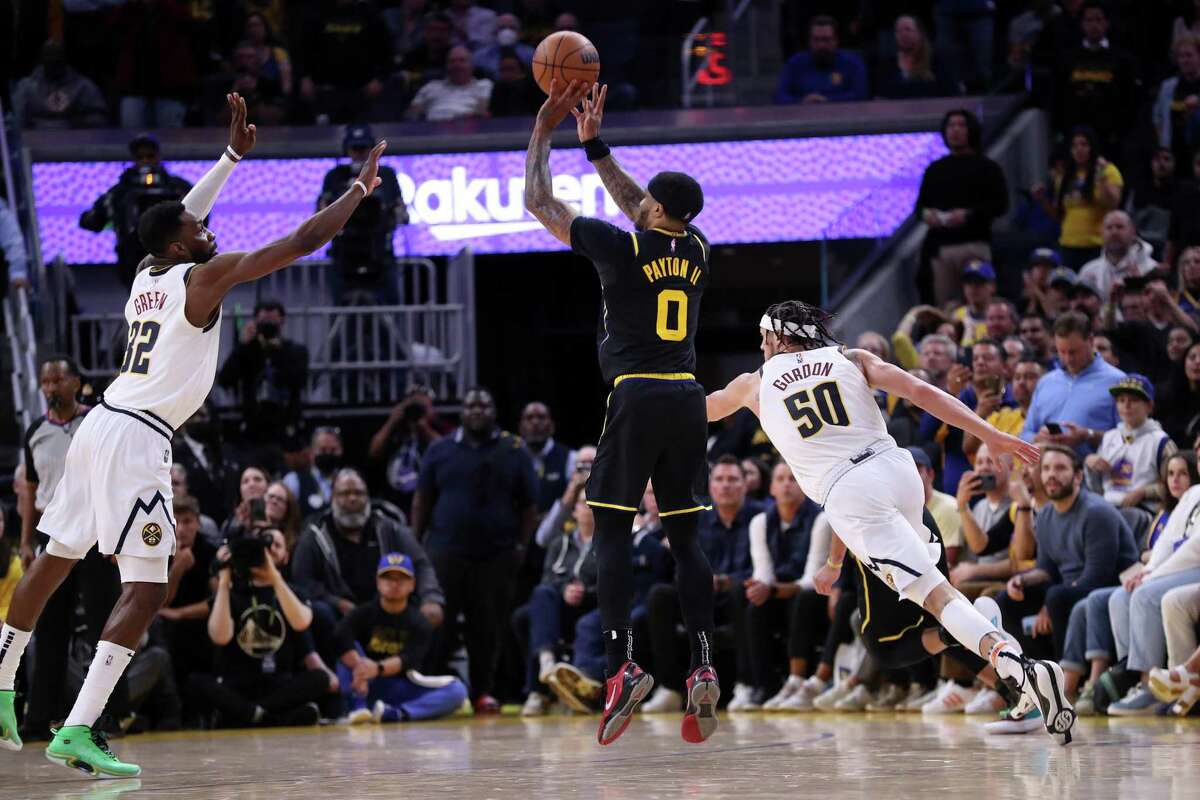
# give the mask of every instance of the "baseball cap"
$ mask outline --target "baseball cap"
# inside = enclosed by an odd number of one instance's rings
[[[1032,251],[1029,260],[1030,265],[1041,264],[1049,265],[1054,268],[1061,267],[1061,259],[1059,255],[1054,249],[1043,247]]]
[[[346,127],[343,142],[343,150],[347,150],[352,147],[373,147],[376,141],[373,135],[372,129],[368,124],[359,124],[351,124]]]
[[[1103,295],[1098,287],[1086,280],[1080,279],[1069,289],[1069,296],[1073,298],[1078,296],[1083,293],[1089,293],[1103,300]]]
[[[703,191],[698,182],[684,173],[667,171],[659,173],[652,178],[647,186],[647,191],[656,201],[662,205],[666,214],[673,218],[687,223],[702,211],[704,203]]]
[[[1144,375],[1136,373],[1128,373],[1125,377],[1110,387],[1109,392],[1115,397],[1123,393],[1135,394],[1150,402],[1154,401],[1155,392],[1151,381]]]
[[[926,451],[919,447],[907,447],[906,449],[912,456],[917,466],[926,468],[932,470],[933,466],[932,462]]]
[[[415,577],[413,562],[410,556],[397,552],[390,552],[381,557],[377,567],[377,576],[388,572],[397,571],[406,574],[410,577]]]
[[[128,147],[131,154],[135,155],[138,148],[145,146],[151,147],[158,153],[161,149],[160,144],[157,138],[152,134],[147,132],[143,132],[136,135],[129,143]]]
[[[961,276],[963,281],[973,281],[994,282],[997,278],[993,267],[990,262],[979,260],[973,260],[968,262],[964,267]]]
[[[1064,284],[1071,288],[1078,283],[1078,278],[1075,271],[1067,267],[1058,267],[1051,272],[1048,279],[1049,285]]]

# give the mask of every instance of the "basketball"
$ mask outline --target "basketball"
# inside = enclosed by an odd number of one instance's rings
[[[534,79],[543,91],[549,95],[551,79],[557,78],[561,85],[573,80],[579,80],[589,84],[596,82],[600,69],[600,61],[598,51],[586,37],[574,31],[560,31],[550,35],[540,42],[534,54],[532,64]]]

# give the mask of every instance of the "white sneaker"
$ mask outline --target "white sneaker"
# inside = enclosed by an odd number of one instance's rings
[[[884,686],[876,696],[875,699],[866,706],[866,711],[889,711],[894,710],[899,703],[906,699],[906,691],[900,688],[898,685],[889,683]]]
[[[804,679],[796,675],[791,675],[776,695],[770,698],[763,706],[763,711],[777,711],[783,703],[791,698],[801,691],[804,684]]]
[[[798,692],[786,700],[777,709],[782,712],[807,712],[815,710],[814,699],[823,693],[828,687],[828,683],[814,676],[805,680]]]
[[[733,695],[731,700],[726,709],[732,712],[753,710],[759,707],[753,703],[753,687],[742,683],[736,683],[733,689]]]
[[[993,716],[1004,709],[1007,705],[1004,699],[995,691],[991,689],[983,689],[965,706],[964,713],[968,715],[986,715]]]
[[[663,686],[658,686],[650,698],[639,706],[640,711],[647,713],[671,713],[683,711],[684,706],[683,696],[678,692]]]
[[[350,711],[347,716],[347,723],[351,725],[358,725],[372,722],[374,718],[371,710],[364,706]]]
[[[952,681],[948,681],[938,692],[934,699],[923,706],[921,710],[923,714],[947,714],[962,713],[967,705],[974,699],[977,693],[974,689],[962,687]]]
[[[1005,735],[1024,734],[1044,727],[1043,719],[1040,712],[1028,698],[1022,697],[1015,707],[1010,709],[998,720],[985,724],[984,729],[988,734],[997,735]]]
[[[534,717],[543,716],[548,713],[551,701],[545,696],[537,692],[531,692],[523,705],[520,713],[522,717]]]
[[[817,710],[826,712],[833,711],[836,703],[851,693],[852,689],[846,680],[841,683],[828,688],[812,699],[812,706]]]
[[[894,710],[900,712],[919,712],[923,705],[933,699],[936,695],[936,690],[929,690],[925,687],[919,684],[914,682],[909,687],[905,697],[895,705]]]
[[[866,710],[867,706],[875,700],[875,694],[864,684],[859,684],[844,697],[835,703],[834,710],[841,712],[861,712]]]

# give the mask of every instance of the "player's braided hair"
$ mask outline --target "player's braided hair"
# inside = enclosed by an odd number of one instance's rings
[[[817,307],[798,300],[790,300],[773,305],[767,309],[766,315],[773,321],[774,328],[773,332],[785,343],[797,345],[806,350],[842,344],[829,330],[827,326],[834,316]]]

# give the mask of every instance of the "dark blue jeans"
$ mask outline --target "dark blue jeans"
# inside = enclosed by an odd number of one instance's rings
[[[594,601],[585,600],[580,606],[567,605],[558,587],[540,583],[533,591],[528,604],[518,609],[513,616],[514,630],[519,641],[527,642],[527,672],[525,689],[527,693],[538,688],[539,653],[544,650],[554,650],[560,640],[565,639],[570,640],[578,619],[594,607]]]

